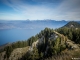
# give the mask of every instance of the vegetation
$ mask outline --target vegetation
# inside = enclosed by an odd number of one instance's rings
[[[6,46],[4,49],[3,48],[0,52],[6,51],[6,56],[8,59],[10,55],[13,50],[17,48],[22,48],[27,46],[31,46],[33,42],[37,40],[37,34],[35,37],[33,36],[27,40],[23,41],[18,41],[14,43],[13,42],[10,46]]]
[[[80,23],[74,21],[70,21],[70,22],[63,26],[62,28],[66,27],[69,28],[80,28]]]
[[[62,27],[55,30],[58,32],[61,34],[62,34],[68,37],[68,38],[76,43],[80,44],[80,23],[73,21],[72,21],[68,23]]]
[[[54,39],[55,37],[51,39],[50,39],[51,35],[55,35],[55,33],[53,29],[46,28],[39,33],[38,35],[38,38],[42,38],[43,37],[43,42],[41,44],[38,44],[38,46],[33,48],[33,51],[30,51],[26,53],[26,55],[25,55],[21,58],[21,60],[27,59],[27,60],[41,60],[41,59],[46,59],[47,57],[50,57],[54,55],[56,55],[62,52],[60,52],[66,49],[66,45],[65,45],[65,42],[62,42],[63,40],[65,41],[63,38],[64,38],[59,36],[56,39]],[[62,43],[64,43],[62,44]],[[44,37],[43,36],[44,36]]]
[[[76,28],[68,28],[64,27],[66,28],[60,28],[56,30],[58,32],[68,37],[68,38],[76,43],[80,44],[80,28],[74,29]]]

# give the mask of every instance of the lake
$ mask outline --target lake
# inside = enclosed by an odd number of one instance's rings
[[[0,30],[0,45],[7,43],[10,43],[22,40],[26,40],[32,36],[34,36],[42,30],[43,29],[7,29],[5,30]]]

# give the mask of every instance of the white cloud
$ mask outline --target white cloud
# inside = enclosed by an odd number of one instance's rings
[[[58,19],[63,20],[61,19],[68,20],[80,20],[80,0],[65,0],[61,3],[62,4],[58,6],[55,10],[56,14],[56,18],[53,19]]]
[[[10,18],[8,17],[10,16],[9,14],[11,14],[13,13],[8,13],[9,16],[6,16],[6,15],[4,16],[9,18],[7,18],[8,19],[26,19],[24,20],[29,19],[33,20],[38,19],[49,19],[60,20],[64,20],[62,19],[67,20],[80,20],[80,0],[62,0],[62,2],[60,2],[60,5],[56,5],[56,7],[52,6],[55,4],[53,2],[56,0],[48,0],[47,1],[47,4],[45,4],[46,0],[43,1],[43,2],[40,0],[38,0],[39,1],[41,1],[43,3],[40,5],[32,5],[27,2],[26,1],[26,5],[25,2],[24,4],[22,0],[3,0],[4,4],[5,2],[6,4],[14,9],[14,11],[20,12],[20,14],[15,14],[11,15],[12,16]],[[32,0],[35,1],[37,2],[37,0],[36,0]],[[48,3],[48,1],[49,1],[51,2]],[[16,17],[16,18],[13,17],[17,16]]]

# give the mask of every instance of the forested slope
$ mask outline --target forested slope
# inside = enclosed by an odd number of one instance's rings
[[[18,60],[43,60],[50,59],[55,60],[53,59],[58,60],[57,57],[62,59],[63,60],[63,59],[67,60],[72,58],[75,54],[76,53],[74,53],[70,55],[70,53],[68,52],[72,51],[72,52],[76,50],[77,50],[78,53],[80,51],[80,47],[79,44],[74,44],[76,43],[71,40],[66,37],[68,36],[65,36],[59,33],[54,30],[49,28],[46,28],[43,30],[38,34],[34,36],[33,36],[27,40],[25,41],[20,41],[13,43],[9,46],[7,46],[3,49],[1,51],[0,56],[0,60],[15,60],[13,59]],[[61,57],[63,56],[63,53],[65,58]],[[77,55],[80,56],[80,54]],[[67,53],[69,54],[66,54]]]

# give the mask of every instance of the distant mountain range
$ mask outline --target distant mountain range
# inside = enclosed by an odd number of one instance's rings
[[[32,20],[34,21],[26,20],[0,20],[0,29],[16,29],[14,28],[21,29],[35,29],[48,27],[53,28],[55,28],[53,29],[61,27],[68,23],[69,21],[62,20],[62,21],[48,20]],[[80,24],[80,21],[76,21],[79,22]]]
[[[36,20],[32,21],[28,20],[24,21],[1,21],[0,24],[0,29],[16,29],[14,28],[21,29],[33,29],[40,28],[51,27],[55,28],[55,25],[61,23],[58,27],[57,25],[57,28],[62,26],[60,25],[62,24],[63,25],[67,22],[63,21],[58,22],[60,21],[48,20],[38,20],[40,21]]]

